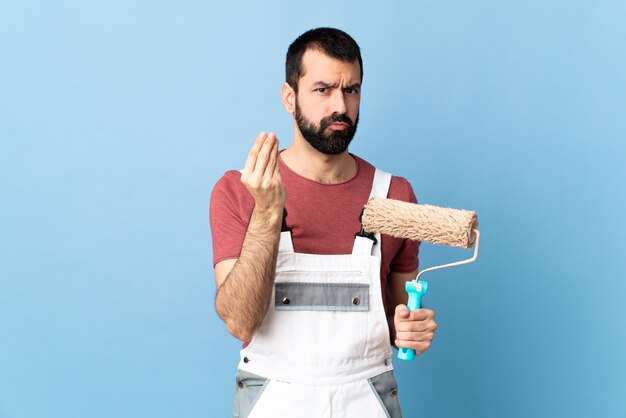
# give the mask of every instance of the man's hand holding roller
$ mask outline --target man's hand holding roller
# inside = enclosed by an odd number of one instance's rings
[[[267,135],[263,132],[256,139],[249,153],[241,175],[241,181],[254,198],[255,203],[239,258],[220,261],[215,267],[217,287],[216,308],[219,315],[225,322],[230,333],[242,341],[249,341],[262,321],[268,307],[272,292],[283,210],[286,198],[286,193],[279,170],[278,140],[273,132]]]
[[[429,349],[437,327],[435,320],[435,312],[429,309],[417,309],[410,312],[405,304],[408,298],[405,288],[406,282],[414,280],[417,275],[417,271],[407,273],[393,272],[388,276],[389,290],[389,302],[387,306],[387,315],[391,336],[391,342],[397,347],[409,348],[415,350],[415,354],[419,355]]]
[[[396,333],[395,338],[395,346],[400,347],[409,348],[415,350],[415,354],[419,355],[429,349],[434,336],[437,325],[434,319],[435,315],[434,311],[427,309],[419,309],[409,312],[406,305],[401,304],[395,308],[394,323]]]

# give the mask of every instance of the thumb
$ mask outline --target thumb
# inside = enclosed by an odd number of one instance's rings
[[[410,313],[406,305],[402,304],[396,306],[395,312],[395,316],[400,319],[404,319],[409,318],[410,314]]]

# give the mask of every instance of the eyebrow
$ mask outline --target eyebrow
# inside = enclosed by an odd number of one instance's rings
[[[335,83],[329,83],[322,81],[318,81],[313,84],[315,88],[321,88],[319,87],[326,88],[337,88],[339,84]],[[356,89],[360,88],[360,83],[357,82],[343,88],[350,89]]]

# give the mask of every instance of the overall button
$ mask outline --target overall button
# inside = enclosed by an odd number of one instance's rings
[[[245,386],[243,382],[239,382],[238,385],[239,388],[242,389],[245,387]]]
[[[282,301],[282,303],[286,305],[290,304],[290,302],[289,298],[285,297]]]
[[[352,303],[355,305],[359,305],[360,303],[360,299],[355,297],[354,299],[353,297]]]
[[[389,366],[391,363],[391,361],[388,357],[384,362],[385,366]]]
[[[243,359],[244,363],[249,363],[249,361],[250,361],[248,357],[244,357]]]
[[[390,396],[394,397],[396,396],[398,392],[397,388],[393,388],[393,390],[392,388],[389,394],[390,394]]]

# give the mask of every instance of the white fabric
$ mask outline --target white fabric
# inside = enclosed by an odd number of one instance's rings
[[[279,253],[284,253],[288,252],[293,253],[293,245],[291,235],[289,231],[284,231],[280,233],[279,248]]]
[[[343,384],[325,385],[304,385],[278,381],[270,381],[252,410],[248,418],[388,418],[366,379],[360,379]]]
[[[240,369],[268,378],[270,382],[253,408],[250,418],[279,417],[362,417],[381,418],[387,416],[367,381],[371,377],[392,369],[389,331],[383,304],[380,276],[380,235],[375,246],[369,238],[356,237],[352,255],[322,255],[295,253],[289,232],[282,232],[280,240],[275,282],[306,283],[355,283],[369,286],[369,309],[365,311],[334,311],[276,310],[273,291],[269,308],[262,324],[247,347],[241,351]],[[376,169],[371,197],[386,197],[392,176]],[[350,404],[350,412],[341,408]]]

